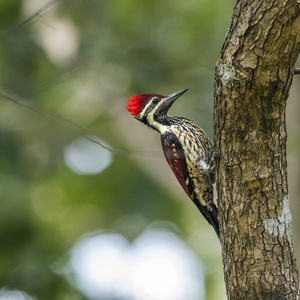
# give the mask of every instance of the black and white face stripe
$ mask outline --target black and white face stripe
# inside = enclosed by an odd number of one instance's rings
[[[155,96],[151,98],[140,113],[135,118],[149,126],[152,126],[154,119],[153,115],[154,115],[156,110],[159,106],[159,104],[163,98],[160,98]]]

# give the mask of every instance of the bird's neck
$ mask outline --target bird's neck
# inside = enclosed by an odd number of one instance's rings
[[[154,117],[152,123],[150,126],[154,129],[158,131],[162,134],[163,134],[167,131],[170,131],[171,126],[174,122],[174,117],[170,117],[166,115],[162,115],[155,118]]]

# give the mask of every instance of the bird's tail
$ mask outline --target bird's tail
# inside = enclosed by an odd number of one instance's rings
[[[210,209],[209,211],[207,207],[201,205],[200,202],[196,201],[197,202],[194,202],[199,210],[208,222],[211,226],[212,225],[218,237],[218,239],[220,234],[219,229],[219,225],[217,208],[213,203],[211,211]]]
[[[220,234],[219,229],[219,225],[218,216],[217,207],[215,206],[213,206],[213,208],[211,212],[209,212],[210,216],[210,222],[209,222],[213,227],[219,239]]]

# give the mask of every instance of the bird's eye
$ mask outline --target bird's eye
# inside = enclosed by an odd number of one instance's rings
[[[153,104],[157,104],[159,101],[159,99],[158,98],[154,98],[152,101]]]

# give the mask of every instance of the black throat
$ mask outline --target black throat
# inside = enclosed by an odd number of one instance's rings
[[[163,114],[155,115],[154,113],[153,120],[156,122],[162,125],[169,126],[173,123],[172,121],[173,117],[168,117],[167,115]],[[150,125],[147,119],[147,117],[146,115],[141,118],[142,119],[137,118],[137,120],[138,120],[149,127],[150,128],[154,130],[158,131],[151,123]]]

